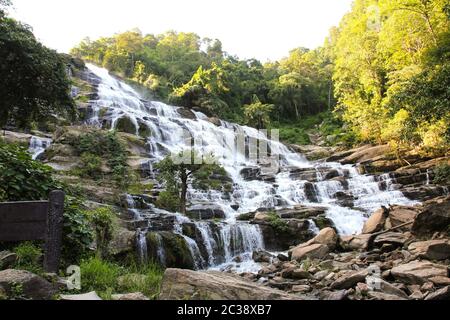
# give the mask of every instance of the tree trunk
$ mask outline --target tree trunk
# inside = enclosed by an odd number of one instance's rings
[[[180,211],[182,214],[186,214],[186,205],[187,189],[187,185],[188,175],[186,171],[184,169],[181,173],[181,185],[180,204]]]

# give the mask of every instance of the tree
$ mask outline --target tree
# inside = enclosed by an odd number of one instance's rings
[[[170,200],[176,199],[179,204],[179,208],[178,209],[181,213],[186,214],[186,210],[187,194],[189,185],[192,184],[202,185],[207,184],[213,174],[218,173],[225,175],[226,174],[220,166],[214,163],[214,157],[203,159],[207,161],[199,161],[202,157],[200,154],[192,150],[190,151],[186,150],[177,156],[185,161],[174,161],[173,157],[169,155],[157,164],[155,168],[159,170],[159,179],[165,186],[165,191],[164,198]],[[166,208],[171,208],[170,204],[165,203]]]
[[[42,122],[54,114],[60,114],[72,117],[75,113],[74,104],[70,94],[70,84],[66,72],[67,67],[62,57],[54,51],[47,48],[38,42],[29,28],[13,19],[5,17],[0,17],[0,72],[1,76],[0,81],[0,125],[4,125],[9,122],[21,128],[29,128],[32,121]]]
[[[259,130],[267,128],[270,123],[270,115],[274,108],[274,104],[263,104],[255,94],[253,99],[253,103],[248,105],[244,105],[244,113],[247,120],[247,124],[254,126]]]

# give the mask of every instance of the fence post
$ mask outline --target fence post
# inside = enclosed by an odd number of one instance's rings
[[[46,240],[45,244],[44,267],[45,272],[52,273],[57,273],[59,268],[59,263],[61,255],[62,241],[63,214],[64,210],[64,199],[65,195],[63,191],[58,190],[56,191],[52,191],[49,196],[49,202],[47,219]]]

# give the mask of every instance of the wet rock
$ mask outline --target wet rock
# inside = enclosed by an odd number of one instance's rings
[[[330,251],[328,247],[328,246],[321,244],[314,244],[307,246],[303,246],[301,245],[297,247],[292,250],[291,260],[295,260],[299,262],[308,258],[313,259],[321,259],[325,257],[329,252]]]
[[[197,118],[195,114],[193,113],[191,109],[183,107],[181,107],[177,109],[177,112],[184,118],[185,118],[189,119],[194,120]]]
[[[191,206],[187,210],[187,215],[192,218],[195,219],[202,220],[219,219],[223,219],[225,218],[225,214],[223,210],[220,206],[212,205],[208,205],[199,204]]]
[[[428,295],[425,299],[426,300],[450,300],[450,286],[447,286],[432,293]]]
[[[298,300],[302,297],[295,295],[291,295],[281,291],[265,287],[252,282],[235,275],[212,271],[200,272],[178,269],[166,269],[163,279],[159,299],[164,300],[181,300],[185,299],[194,300],[287,300]]]
[[[418,242],[413,243],[409,245],[408,250],[413,254],[417,255],[422,258],[425,258],[431,260],[444,260],[450,258],[450,241],[441,239],[442,240],[434,240]]]
[[[387,209],[383,207],[372,214],[372,215],[365,223],[362,232],[364,234],[369,234],[377,232],[382,230],[385,224],[386,219],[388,215],[388,211]]]
[[[316,192],[316,190],[313,183],[310,182],[306,182],[304,185],[304,192],[307,198],[310,202],[315,202],[315,203],[319,202],[318,199]]]
[[[284,262],[289,261],[289,257],[286,255],[281,253],[277,255],[277,257],[280,261]]]
[[[417,235],[424,235],[432,233],[439,231],[443,231],[447,229],[450,224],[450,196],[443,198],[439,198],[433,201],[428,202],[424,204],[424,210],[419,213],[415,218],[414,222],[412,226],[412,232]]]
[[[165,267],[177,267],[189,269],[194,269],[195,265],[190,249],[185,239],[181,235],[171,232],[164,231],[160,232],[149,232],[146,237],[147,239],[147,247],[149,259],[154,259],[154,261],[159,261],[158,249],[162,248],[164,253],[165,263]]]
[[[246,167],[240,171],[240,175],[244,178],[244,180],[250,181],[251,180],[257,180],[261,174],[261,168],[259,167]]]
[[[447,267],[442,265],[436,264],[426,261],[413,261],[406,264],[402,264],[391,269],[391,275],[396,279],[405,283],[410,284],[423,284],[431,278],[440,276],[441,277],[448,277],[448,272]]]
[[[116,127],[115,129],[118,131],[132,134],[136,134],[138,129],[136,126],[136,124],[127,116],[123,116],[117,120]]]
[[[28,271],[11,269],[6,269],[8,270],[0,271],[0,287],[3,287],[7,294],[10,295],[15,287],[20,287],[21,293],[25,298],[36,300],[47,300],[51,299],[56,292],[56,288],[52,284],[41,277]]]
[[[265,251],[259,250],[258,251],[254,251],[252,255],[252,259],[256,262],[262,263],[261,262],[271,263],[275,256]]]

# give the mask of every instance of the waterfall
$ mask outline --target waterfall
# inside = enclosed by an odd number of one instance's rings
[[[137,229],[137,237],[136,241],[138,257],[140,263],[143,264],[148,260],[147,253],[147,247],[146,232],[141,230],[142,229]]]
[[[29,149],[28,149],[32,156],[33,161],[34,160],[38,159],[38,157],[44,153],[47,148],[51,145],[52,141],[52,139],[47,138],[43,138],[35,136],[32,136],[30,140]]]
[[[218,263],[217,255],[220,247],[225,262],[231,263],[235,260],[243,259],[239,266],[245,266],[247,262],[251,263],[251,251],[265,247],[259,226],[236,221],[236,217],[240,214],[256,211],[260,208],[282,209],[301,204],[311,206],[322,206],[327,208],[326,216],[332,220],[340,234],[349,235],[360,232],[369,215],[383,205],[398,204],[415,204],[394,187],[395,181],[388,175],[378,177],[360,174],[356,166],[324,162],[310,162],[281,143],[271,138],[265,133],[249,127],[241,126],[224,121],[213,124],[205,114],[195,111],[188,117],[182,117],[179,112],[181,108],[154,101],[145,101],[131,86],[116,79],[103,69],[87,63],[88,69],[99,79],[98,90],[98,99],[90,102],[93,107],[93,114],[87,124],[98,126],[108,122],[113,130],[120,120],[125,118],[134,126],[136,134],[143,128],[151,130],[151,136],[147,140],[150,162],[145,165],[152,172],[153,165],[169,154],[177,154],[186,148],[186,134],[195,141],[201,142],[200,147],[203,154],[213,153],[233,182],[233,192],[226,195],[219,191],[207,191],[194,189],[191,185],[188,191],[188,200],[193,204],[213,204],[224,212],[226,218],[219,225],[219,231],[210,230],[207,223],[193,221],[177,214],[177,224],[174,231],[183,236],[198,267],[213,266]],[[258,152],[250,148],[240,149],[237,142],[240,138],[246,141],[259,141],[259,146],[264,145],[270,150],[271,158],[255,160],[249,156]],[[184,235],[181,227],[183,223],[193,223],[199,235],[194,239]],[[312,178],[296,178],[291,175],[296,170],[312,171]],[[344,206],[339,201],[339,195],[351,199],[351,206]],[[245,177],[243,173],[250,168],[254,168],[255,177]],[[333,171],[333,178],[325,173]],[[382,188],[379,184],[385,184],[387,188]]]

